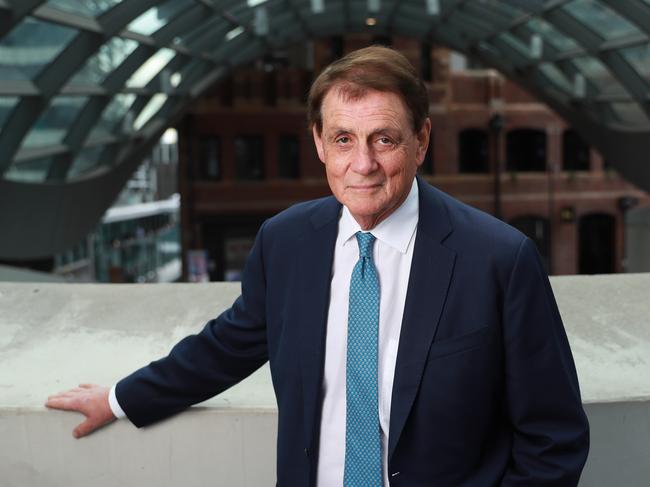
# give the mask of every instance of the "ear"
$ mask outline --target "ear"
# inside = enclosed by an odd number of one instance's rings
[[[426,118],[422,125],[422,127],[417,135],[418,145],[416,156],[418,163],[419,167],[424,161],[430,140],[431,122],[429,118]]]
[[[325,161],[324,155],[323,142],[322,138],[317,129],[316,124],[313,124],[312,129],[312,133],[314,141],[315,146],[320,160],[324,163]]]

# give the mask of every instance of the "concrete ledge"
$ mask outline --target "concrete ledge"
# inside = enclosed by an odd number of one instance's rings
[[[254,486],[275,485],[275,445],[276,423],[275,400],[266,366],[224,394],[158,425],[138,431],[123,420],[86,439],[74,440],[70,434],[80,415],[45,410],[42,405],[47,395],[86,381],[109,384],[138,367],[166,353],[179,338],[199,330],[203,323],[230,305],[239,291],[239,285],[225,283],[138,285],[12,284],[0,283],[0,438],[1,486],[140,486],[144,485],[197,487],[207,485]],[[583,396],[592,427],[592,448],[581,486],[645,485],[650,477],[650,358],[650,299],[650,274],[552,278],[552,282],[576,360]]]

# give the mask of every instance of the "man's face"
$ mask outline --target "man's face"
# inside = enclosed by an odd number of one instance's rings
[[[393,212],[407,197],[417,170],[424,160],[428,143],[431,124],[428,118],[418,133],[414,133],[405,104],[399,96],[389,92],[369,91],[360,99],[351,99],[335,87],[326,94],[321,107],[322,121],[322,131],[320,135],[314,126],[313,134],[319,158],[325,165],[329,185],[335,197],[350,210],[351,214],[364,230],[371,229]]]

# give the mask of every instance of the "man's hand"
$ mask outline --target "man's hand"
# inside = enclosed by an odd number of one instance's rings
[[[108,399],[110,388],[93,384],[81,384],[76,388],[50,396],[45,405],[49,408],[81,412],[86,417],[85,421],[76,426],[72,433],[75,438],[80,438],[89,434],[116,419],[111,410]]]

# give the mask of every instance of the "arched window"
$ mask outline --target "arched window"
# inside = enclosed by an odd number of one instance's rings
[[[579,221],[579,263],[578,270],[580,274],[603,274],[615,272],[615,218],[611,215],[603,213],[595,213],[582,216]]]
[[[546,134],[544,130],[525,128],[515,129],[508,132],[506,143],[507,167],[508,171],[530,172],[539,171],[545,171],[546,167]]]
[[[531,215],[527,215],[512,219],[509,223],[530,238],[536,245],[538,251],[545,265],[546,271],[550,273],[550,227],[547,219],[539,216]]]
[[[589,160],[589,147],[579,134],[572,129],[566,129],[563,134],[563,143],[562,147],[563,157],[563,169],[566,171],[588,171],[590,167]]]
[[[488,139],[488,135],[486,130],[475,128],[469,128],[461,131],[458,136],[459,172],[464,173],[485,173],[489,172]]]

